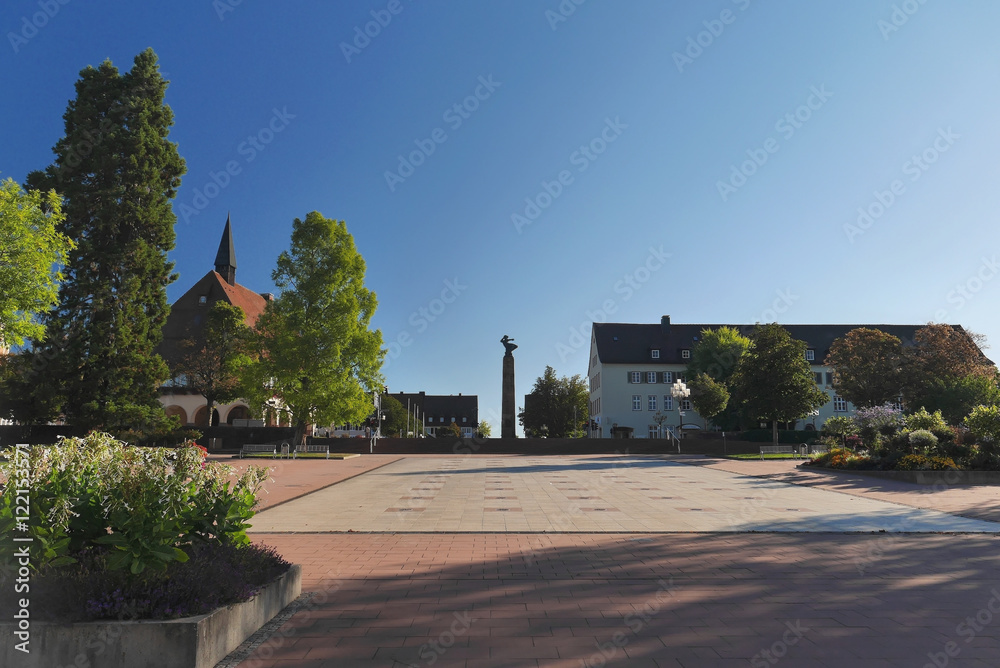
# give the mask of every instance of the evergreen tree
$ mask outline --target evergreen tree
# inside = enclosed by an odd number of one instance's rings
[[[167,82],[161,77],[154,52],[149,48],[135,58],[131,72],[122,75],[110,61],[83,70],[76,85],[76,99],[71,101],[64,116],[66,135],[54,146],[55,162],[43,172],[29,174],[29,188],[46,191],[54,189],[63,197],[64,233],[78,245],[69,255],[57,308],[46,319],[46,344],[58,348],[45,367],[44,382],[54,387],[60,409],[73,425],[114,430],[128,427],[146,429],[162,426],[163,414],[156,390],[169,375],[166,364],[154,351],[169,309],[165,287],[176,279],[166,253],[173,248],[175,216],[170,205],[186,167],[174,144],[167,139],[174,115],[164,101]]]

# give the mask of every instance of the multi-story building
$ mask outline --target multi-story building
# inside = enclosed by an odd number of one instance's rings
[[[390,394],[419,421],[424,425],[427,436],[435,436],[437,429],[451,423],[458,423],[463,438],[474,438],[479,422],[478,395],[428,395],[424,392],[414,393],[401,393]]]
[[[593,437],[610,437],[613,429],[618,434],[642,438],[664,437],[667,429],[676,434],[681,424],[704,429],[711,427],[692,407],[689,400],[677,402],[671,394],[672,383],[684,377],[692,351],[704,329],[716,329],[725,325],[671,323],[669,316],[663,316],[658,324],[595,323],[592,329],[589,368],[591,418],[596,427],[592,432]],[[810,364],[817,386],[828,394],[830,399],[817,413],[797,422],[795,429],[819,429],[828,418],[835,415],[853,415],[854,406],[838,395],[833,387],[833,369],[823,364],[834,340],[859,327],[878,329],[899,338],[906,345],[912,345],[915,332],[924,325],[783,325],[792,338],[806,342],[806,358]],[[729,325],[747,336],[755,325]]]

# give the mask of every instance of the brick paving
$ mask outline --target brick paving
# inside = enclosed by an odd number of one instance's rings
[[[240,665],[245,668],[363,666],[812,666],[1000,666],[1000,537],[990,533],[616,533],[535,533],[491,531],[487,532],[259,533],[253,535],[304,567],[303,589],[318,594]],[[844,513],[850,499],[948,512],[995,498],[993,488],[953,488],[945,495],[922,493],[917,485],[871,479],[871,493],[859,481],[822,483],[809,477],[798,490],[835,494]],[[689,460],[691,475],[714,466],[735,485],[780,475],[796,486],[797,471],[786,462],[760,463]],[[522,477],[508,470],[508,480],[492,481],[519,491]],[[261,514],[260,519],[295,506],[295,500]],[[646,480],[631,480],[630,493],[651,485]],[[843,484],[844,490],[808,488]],[[322,475],[315,475],[315,487],[328,483]],[[508,496],[505,489],[488,495]]]

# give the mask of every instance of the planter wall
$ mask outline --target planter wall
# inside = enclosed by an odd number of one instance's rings
[[[1000,485],[1000,471],[874,471],[833,469],[817,467],[810,467],[809,470],[861,475],[863,476],[926,485],[941,485],[945,486],[958,485]]]
[[[21,641],[14,636],[15,626],[6,622],[0,625],[1,665],[7,668],[28,668],[85,667],[96,668],[177,667],[211,668],[301,594],[301,566],[293,565],[286,574],[266,587],[254,599],[203,615],[173,620],[122,622],[103,621],[62,625],[50,623],[31,623],[29,654],[16,650],[15,645]]]

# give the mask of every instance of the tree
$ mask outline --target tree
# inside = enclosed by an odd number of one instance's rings
[[[997,384],[997,378],[986,375],[969,375],[957,378],[933,380],[923,387],[920,393],[919,400],[921,406],[932,411],[940,411],[947,422],[956,425],[960,424],[973,408],[981,405],[990,406],[1000,404],[1000,389]]]
[[[580,437],[583,431],[583,427],[589,420],[589,393],[586,383],[580,375],[558,378],[555,371],[551,366],[547,366],[542,377],[537,378],[532,391],[526,399],[525,407],[518,416],[527,436],[560,438],[567,437]]]
[[[949,325],[931,323],[919,329],[914,336],[914,345],[905,349],[903,364],[903,394],[906,405],[910,407],[925,406],[932,409],[935,396],[940,395],[942,384],[946,387],[962,378],[976,376],[996,380],[996,369],[983,354],[980,347],[983,337]]]
[[[368,329],[377,305],[376,295],[364,286],[365,263],[343,221],[331,220],[314,211],[303,220],[294,219],[290,250],[281,252],[272,278],[282,293],[268,304],[257,321],[255,338],[257,359],[246,368],[244,382],[248,398],[260,407],[276,401],[291,410],[295,428],[295,442],[300,442],[310,421],[320,424],[344,424],[361,422],[373,412],[373,392],[383,390],[383,379],[379,371],[384,355],[381,331]]]
[[[903,356],[902,342],[896,337],[877,329],[856,328],[834,341],[824,363],[834,370],[834,386],[840,396],[859,407],[872,407],[895,401],[900,395],[903,384],[902,370]]]
[[[43,384],[55,389],[63,414],[76,427],[115,429],[129,428],[154,429],[162,426],[165,417],[156,391],[169,376],[166,364],[155,352],[168,311],[166,286],[176,279],[166,253],[173,248],[175,216],[170,205],[186,167],[174,144],[167,139],[174,115],[164,101],[167,82],[160,76],[155,53],[149,48],[135,58],[132,70],[123,76],[109,61],[83,70],[76,84],[76,99],[69,103],[65,116],[65,136],[54,145],[55,162],[43,172],[34,172],[28,176],[28,187],[43,191],[55,190],[63,197],[64,233],[78,244],[68,255],[65,276],[59,292],[59,306],[45,317],[46,345],[58,352],[45,367]]]
[[[399,400],[388,394],[383,394],[381,398],[381,407],[384,418],[382,424],[382,431],[384,435],[390,436],[401,435],[405,436],[409,432],[416,434],[422,434],[422,425],[412,415],[408,416],[406,408]]]
[[[476,434],[478,438],[489,438],[491,435],[491,426],[486,420],[481,420],[479,423]]]
[[[702,330],[699,342],[693,347],[688,368],[688,376],[693,378],[700,374],[705,374],[713,380],[725,384],[729,381],[739,361],[750,346],[750,339],[740,334],[737,329],[725,326],[714,330],[706,328]]]
[[[438,427],[435,433],[437,438],[453,438],[460,439],[462,435],[461,433],[461,429],[456,422],[451,422],[443,426]]]
[[[774,445],[778,443],[777,423],[800,419],[829,401],[829,397],[815,386],[812,371],[805,357],[806,343],[792,339],[785,329],[776,323],[757,326],[750,337],[751,346],[739,361],[731,380],[734,395],[737,399],[743,412],[752,419],[771,421]]]
[[[994,406],[976,406],[965,419],[966,425],[979,441],[980,448],[989,455],[996,455],[1000,450],[1000,407]]]
[[[730,398],[730,393],[723,383],[715,380],[710,376],[704,373],[700,373],[688,381],[687,386],[691,391],[690,399],[695,410],[704,418],[710,419],[722,413],[726,408]]]
[[[215,404],[233,401],[241,396],[240,370],[250,362],[252,331],[245,323],[245,314],[241,308],[219,300],[210,308],[206,321],[203,340],[189,338],[180,343],[180,347],[185,351],[175,371],[185,377],[187,387],[205,397],[210,428]]]
[[[60,266],[65,263],[68,253],[76,245],[58,230],[64,220],[59,196],[52,190],[45,195],[38,191],[25,192],[12,180],[8,179],[0,183],[0,345],[21,346],[27,338],[38,339],[44,335],[44,326],[35,318],[58,304],[58,287],[63,278]]]

